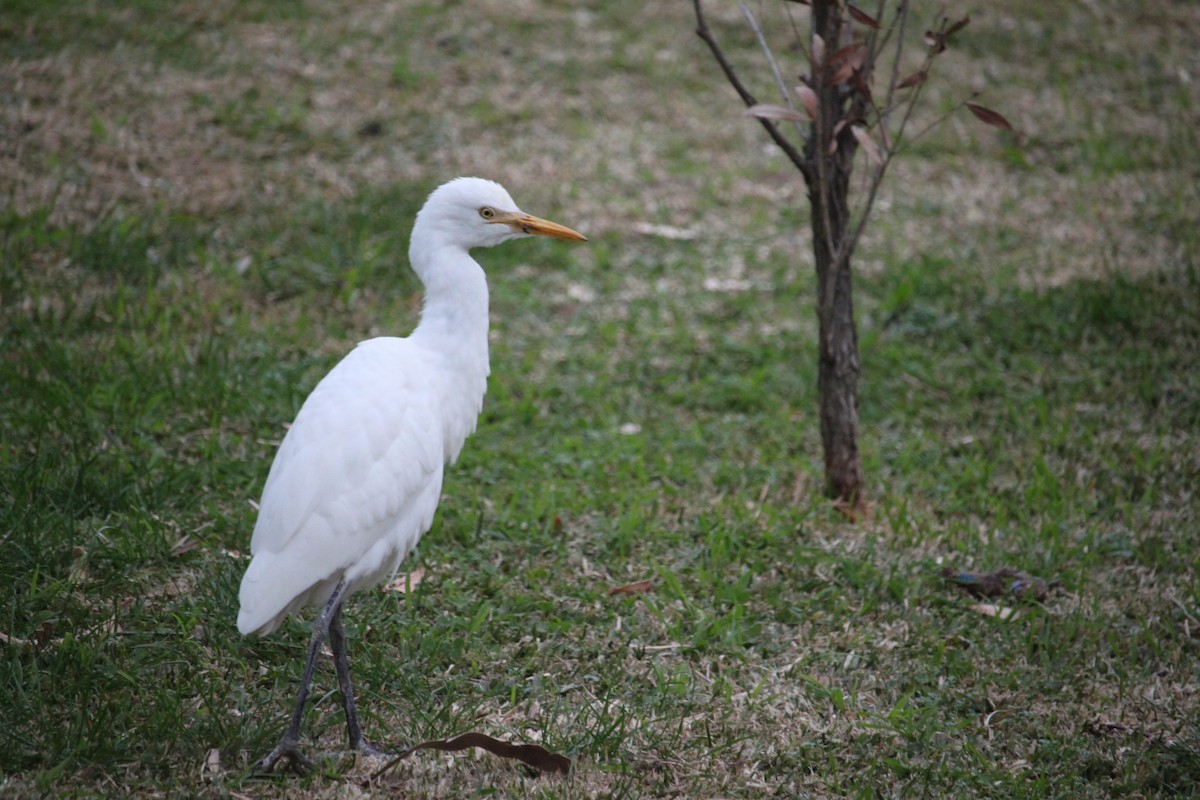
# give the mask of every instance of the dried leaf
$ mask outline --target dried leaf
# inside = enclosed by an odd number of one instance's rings
[[[476,746],[500,757],[518,760],[542,772],[569,774],[571,764],[570,760],[564,756],[550,752],[538,745],[530,744],[514,744],[501,741],[481,733],[469,732],[450,739],[428,741],[398,752],[394,758],[376,772],[370,779],[373,780],[389,770],[401,760],[418,751],[428,749],[450,752],[460,751]]]
[[[851,131],[866,154],[869,161],[877,166],[882,166],[883,162],[883,158],[879,149],[868,133],[866,129],[861,126],[853,125]]]
[[[221,767],[220,750],[213,748],[208,751],[205,760],[200,769],[200,775],[202,780],[209,781],[214,779],[221,774]]]
[[[402,594],[406,593],[417,586],[423,579],[425,572],[425,567],[419,567],[411,572],[396,577],[384,587],[383,591]]]
[[[53,641],[55,632],[55,628],[53,622],[46,621],[41,624],[36,632],[34,637],[35,649],[42,649]]]
[[[830,77],[827,82],[827,85],[834,86],[841,84],[849,80],[857,69],[850,64],[842,64]]]
[[[873,29],[880,29],[880,25],[878,21],[855,6],[851,4],[848,8],[850,14],[853,19]]]
[[[637,222],[632,226],[635,233],[659,237],[671,240],[685,241],[695,239],[697,235],[696,231],[692,229],[641,222]]]
[[[795,87],[795,92],[799,100],[811,119],[815,121],[818,116],[818,97],[815,91],[807,85],[799,85]]]
[[[824,63],[825,55],[825,43],[822,37],[818,34],[814,34],[812,40],[811,60],[814,67],[814,71]]]
[[[752,282],[744,279],[736,278],[724,278],[711,276],[705,278],[702,285],[704,290],[712,292],[728,292],[732,293],[745,291],[753,287]]]
[[[873,105],[873,95],[869,84],[861,71],[856,71],[851,78],[851,84],[854,89],[868,104]]]
[[[965,104],[975,117],[986,124],[1010,131],[1014,131],[1013,127],[1005,117],[998,112],[976,104],[969,102]]]
[[[974,604],[970,608],[980,614],[997,618],[1003,621],[1015,620],[1020,615],[1018,610],[1008,607],[1001,606],[993,604]]]
[[[950,26],[942,35],[943,40],[946,40],[953,35],[967,26],[970,21],[969,14],[962,19],[957,21]]]
[[[866,46],[860,43],[855,43],[839,49],[830,59],[830,63],[835,65],[844,63],[848,63],[852,64],[856,67],[860,67],[865,63],[867,52]]]
[[[897,85],[897,89],[902,89],[920,85],[925,82],[928,76],[927,71],[920,71],[913,74],[900,81]]]
[[[608,591],[608,596],[612,596],[620,594],[633,594],[646,593],[652,590],[654,581],[647,579],[612,588]]]
[[[877,124],[877,128],[884,150],[890,153],[892,150],[892,145],[889,134],[888,134],[885,121],[880,119]]]
[[[171,547],[170,554],[171,557],[177,557],[197,548],[200,544],[196,541],[191,539],[190,535],[185,534]]]
[[[865,501],[860,498],[856,498],[853,502],[845,499],[837,499],[833,501],[833,507],[837,511],[845,518],[852,523],[857,522],[861,519],[868,520],[872,518],[872,510],[870,505]]]
[[[861,70],[866,61],[867,49],[863,44],[852,44],[838,50],[830,59],[830,64],[837,67],[833,74],[827,81],[828,85],[836,85],[848,81],[856,72]]]
[[[803,120],[804,117],[798,112],[783,106],[768,104],[756,104],[748,109],[746,113],[747,115],[762,119],[775,120],[789,120],[796,121]]]

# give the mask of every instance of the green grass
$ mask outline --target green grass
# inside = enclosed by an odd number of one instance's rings
[[[105,107],[100,145],[93,111],[27,106],[34,131],[61,130],[63,139],[24,139],[20,171],[0,211],[0,720],[0,795],[337,796],[369,770],[340,759],[312,777],[265,782],[249,773],[284,728],[308,635],[302,620],[261,641],[236,635],[236,597],[258,496],[277,442],[308,390],[359,339],[413,326],[421,289],[405,265],[408,227],[426,192],[446,177],[493,167],[525,207],[588,232],[588,245],[528,241],[479,254],[492,283],[493,374],[478,430],[449,474],[435,526],[405,568],[425,571],[409,596],[366,591],[346,606],[354,669],[367,736],[390,748],[467,731],[542,743],[576,761],[570,779],[539,779],[493,757],[411,756],[382,785],[400,796],[683,797],[837,796],[1170,797],[1200,792],[1200,580],[1200,277],[1190,112],[1197,84],[1163,84],[1189,54],[1188,43],[1112,5],[1134,42],[1159,42],[1152,58],[1088,47],[1089,17],[1061,27],[1028,6],[1037,35],[976,14],[946,92],[987,74],[998,97],[987,102],[1032,126],[1020,155],[979,129],[948,126],[905,156],[860,254],[856,296],[863,356],[862,437],[872,516],[850,524],[822,499],[811,292],[802,198],[691,37],[687,5],[655,12],[621,3],[587,17],[553,4],[464,23],[452,9],[406,8],[419,35],[397,42],[405,19],[341,6],[277,13],[265,4],[219,4],[161,21],[157,3],[130,2],[51,15],[37,3],[6,10],[1,34],[35,30],[4,70],[25,69],[76,97],[118,33],[139,44],[121,52],[170,82],[96,88],[128,104]],[[1011,621],[987,616],[939,577],[941,567],[1022,569],[1063,584],[1045,603],[1019,603]],[[132,121],[165,105],[207,121],[187,131],[211,144],[167,158]],[[336,751],[344,736],[332,670],[323,662],[303,735],[312,747]],[[303,63],[284,68],[294,42],[335,57],[302,80]],[[480,78],[537,76],[532,94],[480,86]],[[721,22],[748,65],[758,48],[732,16]],[[629,232],[642,221],[691,230],[683,241]],[[166,185],[130,189],[126,153],[137,150],[139,170]],[[259,52],[245,42],[272,45],[257,95],[246,95]],[[183,190],[199,174],[229,192],[218,201]],[[609,589],[648,578],[650,593],[609,596]],[[1160,129],[1141,127],[1151,85]],[[357,134],[362,119],[378,119],[382,135]],[[587,94],[600,64],[604,93]],[[1103,89],[1103,104],[1073,91]]]

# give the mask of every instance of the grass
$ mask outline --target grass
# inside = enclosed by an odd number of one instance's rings
[[[741,112],[692,32],[689,7],[611,3],[595,11],[542,2],[465,15],[432,5],[180,3],[172,16],[144,0],[56,11],[42,4],[14,4],[0,16],[5,80],[0,248],[0,712],[0,795],[338,796],[372,767],[334,758],[322,774],[274,782],[249,775],[283,728],[308,637],[303,620],[264,640],[239,638],[233,624],[255,500],[283,428],[318,379],[360,338],[410,329],[421,291],[405,264],[408,226],[425,193],[453,174],[497,176],[527,208],[587,232],[585,247],[527,241],[480,254],[493,283],[493,374],[480,427],[449,476],[435,526],[406,567],[425,575],[409,594],[364,592],[346,610],[367,735],[392,748],[470,730],[545,745],[575,760],[569,779],[538,778],[487,755],[410,757],[379,788],[406,796],[681,797],[839,796],[1160,797],[1194,794],[1199,786],[1200,274],[1197,264],[1195,12],[1175,3],[1141,14],[1113,2],[1049,13],[1033,2],[978,13],[930,90],[933,109],[978,88],[1025,133],[1020,149],[956,116],[898,161],[858,258],[863,440],[873,516],[851,525],[821,498],[811,288],[802,188]],[[1044,603],[1013,603],[1015,619],[989,617],[939,576],[942,565],[985,570],[1009,565],[1063,584]],[[343,733],[332,670],[322,664],[305,741],[336,752]],[[733,6],[713,16],[739,64],[754,65],[758,49]],[[639,223],[674,227],[683,239],[634,232]],[[648,593],[609,595],[611,588],[650,579]]]

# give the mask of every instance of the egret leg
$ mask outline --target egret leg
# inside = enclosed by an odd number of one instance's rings
[[[385,756],[389,754],[376,748],[363,737],[357,716],[356,703],[351,681],[345,634],[341,614],[340,606],[330,620],[329,637],[342,697],[350,748],[371,756]]]
[[[329,600],[314,623],[304,670],[296,703],[287,729],[273,750],[260,763],[260,770],[270,773],[281,758],[288,758],[296,770],[302,773],[311,771],[315,764],[299,749],[299,737],[303,714],[315,668],[316,660],[325,639],[329,634],[332,620],[337,618],[340,631],[340,613],[343,597],[344,581],[340,581],[335,588]]]

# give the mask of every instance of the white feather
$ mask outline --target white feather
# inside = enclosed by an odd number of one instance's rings
[[[420,323],[409,338],[377,338],[361,343],[322,380],[305,401],[277,453],[266,482],[251,543],[252,560],[240,586],[238,628],[243,633],[269,634],[290,615],[310,605],[325,603],[340,580],[348,583],[345,595],[390,577],[432,524],[441,491],[444,465],[454,461],[476,424],[488,378],[488,293],[485,275],[467,250],[537,233],[581,239],[577,233],[525,215],[519,223],[505,223],[483,210],[523,215],[502,186],[482,179],[461,178],[436,189],[418,215],[411,240],[410,262],[427,290]]]
[[[431,525],[438,501],[447,454],[444,429],[437,413],[448,390],[443,356],[404,339],[382,338],[361,343],[319,383],[302,407],[277,454],[265,486],[251,546],[254,557],[241,586],[238,626],[243,633],[270,633],[292,612],[311,604],[324,603],[339,578],[346,577],[352,591],[390,576]],[[482,386],[473,394],[481,400]]]

